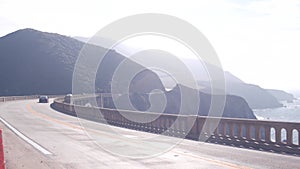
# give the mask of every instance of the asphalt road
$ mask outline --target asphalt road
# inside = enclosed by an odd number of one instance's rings
[[[3,134],[6,165],[8,169],[31,168],[29,169],[60,168],[72,169],[122,168],[186,168],[250,168],[300,168],[300,157],[288,155],[272,153],[213,144],[181,139],[125,129],[78,119],[78,118],[63,114],[50,108],[50,104],[43,104],[37,103],[37,100],[28,100],[24,101],[19,101],[0,103],[0,115],[1,119],[0,126],[3,130]]]

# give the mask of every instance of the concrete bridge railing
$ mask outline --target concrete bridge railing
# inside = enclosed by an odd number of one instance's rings
[[[177,137],[214,143],[223,144],[260,150],[300,155],[300,147],[299,143],[300,137],[300,123],[268,121],[244,119],[225,118],[189,116],[166,114],[149,113],[132,111],[110,109],[95,107],[88,107],[81,105],[77,105],[65,103],[62,99],[56,99],[52,106],[56,109],[65,113],[82,118],[102,123],[107,123],[111,125],[142,131],[167,135]],[[146,123],[140,123],[129,120],[122,115],[125,112],[127,117],[154,119],[153,121]],[[85,113],[76,114],[76,111],[83,112]],[[187,126],[192,123],[191,127]]]
[[[33,95],[31,96],[14,96],[0,97],[0,102],[5,102],[9,101],[22,100],[32,99],[36,99],[39,97],[37,95]]]
[[[6,102],[10,101],[23,100],[38,99],[39,97],[39,95],[29,95],[27,96],[0,96],[0,102]],[[63,95],[48,95],[49,98],[55,98],[60,97]]]

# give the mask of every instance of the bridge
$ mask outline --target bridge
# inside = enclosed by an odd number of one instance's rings
[[[50,104],[38,104],[36,96],[21,96],[17,97],[8,97],[0,98],[0,126],[3,130],[5,158],[7,168],[163,168],[282,168],[299,168],[299,137],[300,123],[264,121],[241,119],[179,116],[166,114],[162,114],[157,119],[155,113],[143,113],[144,118],[153,118],[156,120],[146,123],[132,122],[121,115],[125,113],[130,116],[138,116],[137,112],[124,110],[120,111],[106,108],[87,107],[83,104],[86,99],[78,99],[76,104],[70,104],[59,98],[54,100],[51,109]],[[112,151],[127,150],[123,148],[132,147],[136,150],[143,149],[137,141],[143,139],[159,137],[156,141],[157,145],[164,145],[170,142],[177,142],[172,148],[148,158],[137,158],[146,155],[141,151],[131,151],[129,157],[117,155]],[[81,121],[76,117],[75,110],[81,110],[86,112],[85,116],[80,115]],[[117,137],[111,130],[107,130],[107,126],[117,133],[123,137]],[[186,124],[192,121],[194,122],[189,131]],[[99,145],[94,141],[100,139],[105,145]],[[96,116],[100,109],[102,116]],[[179,121],[173,126],[175,119]],[[153,151],[158,147],[152,147]]]

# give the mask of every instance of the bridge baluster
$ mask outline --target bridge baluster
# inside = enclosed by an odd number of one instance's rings
[[[281,144],[281,127],[275,127],[275,143],[280,144]]]
[[[246,138],[250,140],[251,140],[251,126],[250,125],[246,125]]]
[[[230,132],[230,137],[232,137],[233,139],[234,135],[234,124],[233,123],[229,123],[230,127],[229,126]]]
[[[292,145],[293,143],[293,135],[292,131],[293,129],[289,127],[286,128],[286,133],[287,137],[286,138],[287,140],[286,141],[287,145]]]
[[[225,136],[226,136],[226,132],[227,126],[228,124],[223,122],[222,125],[223,123],[222,127],[223,125],[222,135]]]
[[[242,131],[242,124],[240,123],[239,122],[237,128],[238,126],[238,138],[241,139],[242,139],[243,136]]]
[[[257,141],[261,141],[261,135],[260,130],[260,126],[255,126],[255,131],[254,129],[255,133],[255,140]]]

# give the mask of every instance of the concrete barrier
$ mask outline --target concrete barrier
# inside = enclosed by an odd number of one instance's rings
[[[0,97],[0,102],[16,101],[17,100],[25,100],[38,99],[39,97],[39,95],[30,95],[26,96],[12,96]],[[64,95],[48,95],[49,98],[54,98],[61,97]]]
[[[281,152],[298,155],[300,155],[300,147],[299,143],[300,137],[300,123],[266,121],[247,119],[223,118],[179,115],[165,114],[158,115],[157,113],[131,111],[94,107],[86,107],[82,105],[73,105],[63,102],[63,99],[56,99],[52,105],[52,107],[62,112],[85,119],[98,122],[136,130],[149,132],[195,140],[228,145],[268,151]],[[122,115],[124,112],[128,116],[137,118],[156,119],[148,123],[138,123],[129,120]],[[190,129],[187,124],[190,124],[194,119],[194,123]],[[76,110],[79,110],[85,113],[76,114]],[[176,125],[173,125],[175,121],[177,121]]]

